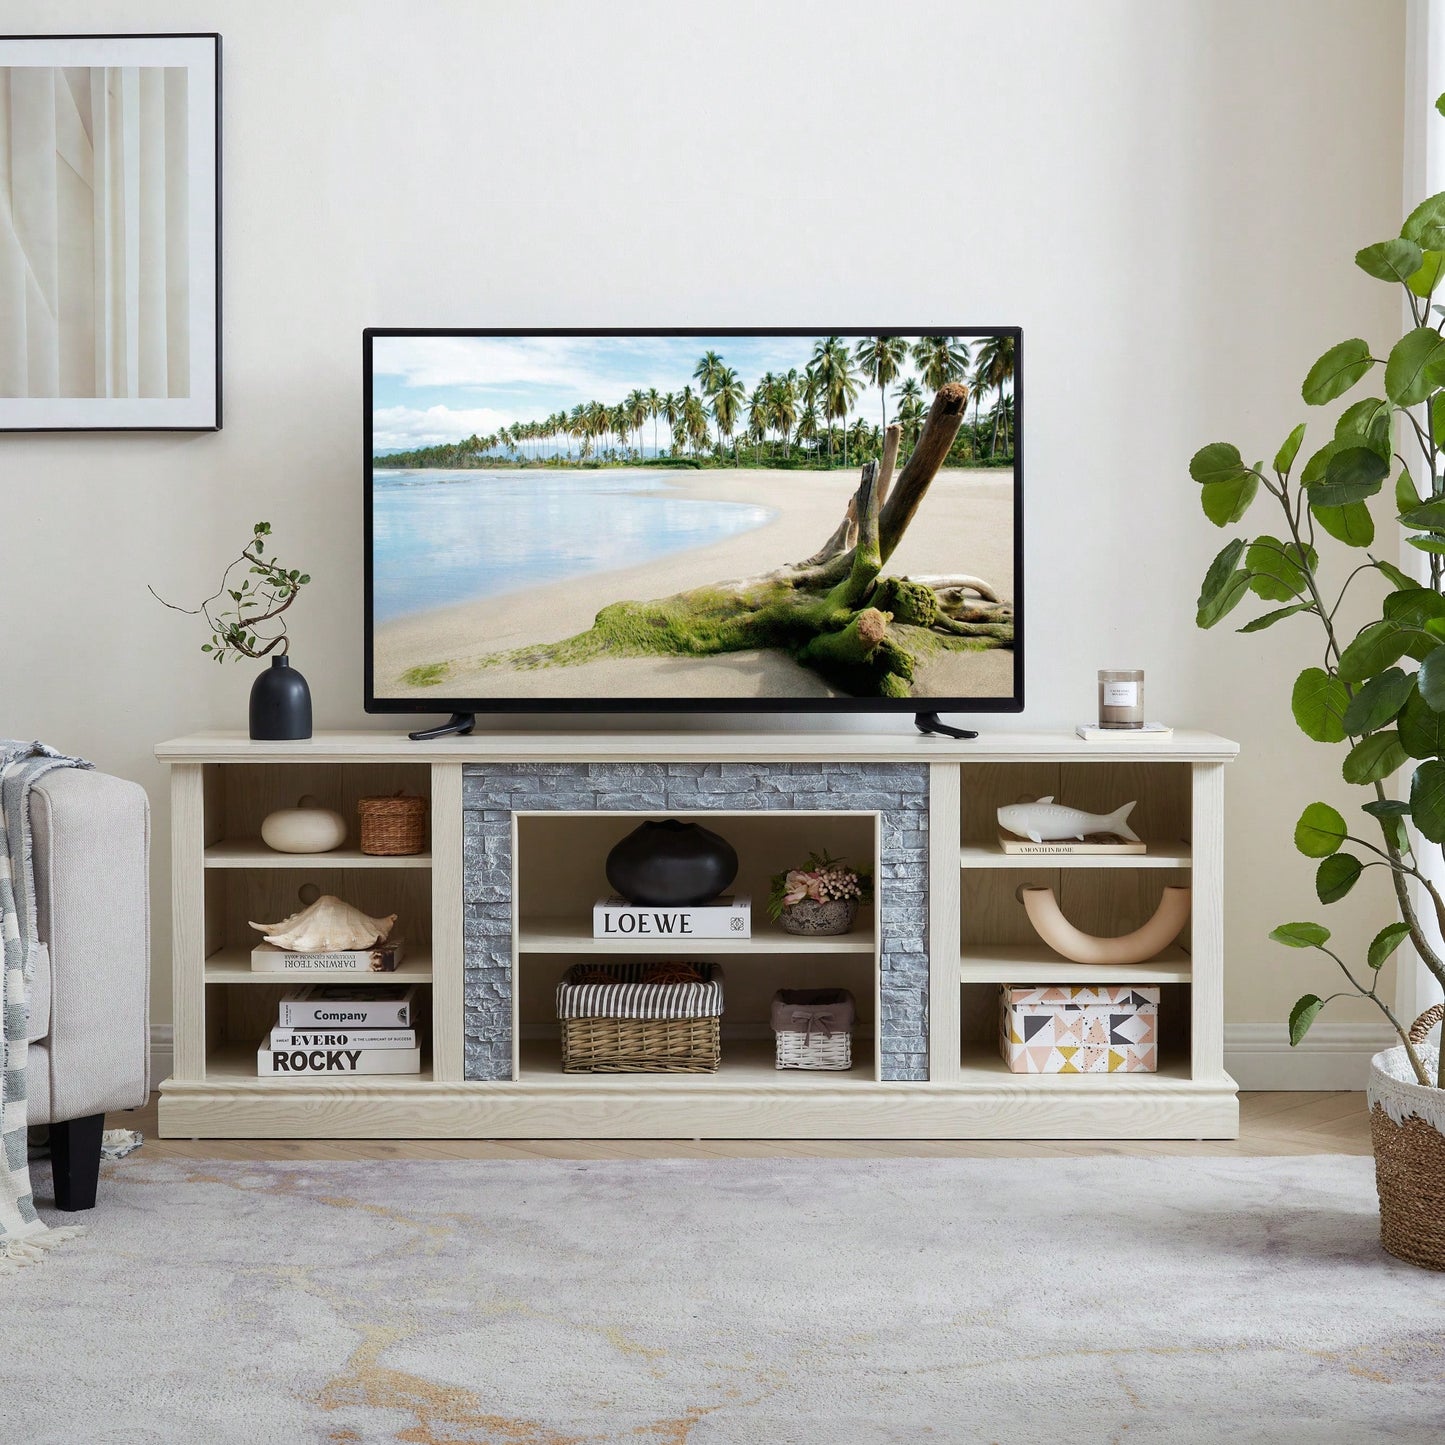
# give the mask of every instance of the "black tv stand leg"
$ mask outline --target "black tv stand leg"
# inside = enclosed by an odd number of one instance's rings
[[[915,724],[919,731],[926,735],[934,734],[956,739],[976,739],[979,735],[976,731],[957,728],[942,722],[936,712],[917,712],[915,716]]]
[[[471,713],[453,713],[447,721],[432,728],[415,731],[408,734],[410,741],[425,741],[453,734],[468,736],[475,727],[475,715]]]

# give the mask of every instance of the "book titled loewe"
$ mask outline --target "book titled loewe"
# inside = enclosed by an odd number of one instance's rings
[[[618,897],[599,899],[594,906],[593,935],[595,939],[626,942],[650,938],[720,939],[724,938],[747,939],[751,934],[751,903],[748,895],[724,895],[706,904],[682,907],[646,907],[633,905]]]
[[[251,952],[251,970],[259,972],[296,973],[334,972],[394,973],[404,956],[404,942],[398,938],[365,949],[341,950],[326,952],[299,952],[285,950],[268,943],[257,944]]]

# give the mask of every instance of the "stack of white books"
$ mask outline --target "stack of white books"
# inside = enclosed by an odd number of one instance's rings
[[[277,1024],[256,1054],[259,1076],[306,1076],[352,1074],[419,1074],[421,1066],[416,1026],[417,986],[396,984],[361,988],[354,985],[314,983],[290,990],[281,1000]]]

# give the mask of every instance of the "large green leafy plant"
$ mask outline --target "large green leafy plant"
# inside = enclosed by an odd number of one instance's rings
[[[1407,939],[1444,987],[1445,965],[1417,916],[1412,881],[1445,933],[1445,899],[1422,865],[1421,852],[1445,844],[1445,594],[1445,306],[1433,304],[1438,287],[1445,298],[1445,192],[1426,199],[1407,216],[1398,236],[1363,248],[1354,260],[1369,275],[1403,290],[1414,325],[1380,358],[1358,337],[1333,346],[1311,367],[1301,390],[1305,404],[1324,407],[1370,378],[1384,393],[1354,401],[1340,415],[1328,440],[1299,465],[1306,425],[1291,430],[1270,464],[1247,465],[1234,444],[1212,443],[1195,454],[1190,466],[1206,516],[1221,529],[1241,521],[1263,488],[1278,508],[1280,533],[1232,539],[1212,561],[1198,598],[1197,625],[1213,628],[1250,595],[1272,606],[1237,630],[1250,634],[1299,617],[1322,633],[1320,662],[1301,671],[1292,688],[1293,715],[1301,730],[1317,743],[1344,745],[1343,779],[1370,792],[1355,822],[1324,802],[1310,803],[1295,826],[1295,846],[1317,861],[1316,890],[1321,904],[1335,904],[1373,867],[1388,870],[1400,916],[1375,936],[1362,963],[1350,964],[1330,947],[1330,930],[1316,922],[1284,923],[1269,936],[1286,947],[1319,949],[1335,961],[1349,986],[1325,997],[1306,993],[1290,1012],[1290,1042],[1299,1043],[1326,1002],[1355,994],[1375,1002],[1399,1034],[1419,1083],[1445,1088],[1445,1049],[1435,1080],[1378,988],[1381,967]],[[1407,542],[1428,560],[1428,585],[1373,552],[1375,525],[1370,504],[1394,472],[1394,510]],[[1342,602],[1357,578],[1374,572],[1388,586],[1379,617],[1348,638],[1337,625]],[[1322,533],[1357,551],[1361,559],[1337,585],[1327,585],[1316,544]],[[1392,797],[1386,784],[1409,768],[1405,798]],[[1396,551],[1397,534],[1390,532],[1386,550]]]

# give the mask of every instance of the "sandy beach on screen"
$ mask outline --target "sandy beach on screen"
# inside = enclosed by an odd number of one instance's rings
[[[565,638],[588,629],[599,609],[616,601],[660,598],[700,585],[755,574],[811,555],[834,531],[856,482],[855,473],[744,470],[683,473],[671,481],[680,494],[698,499],[740,501],[776,509],[773,521],[715,544],[674,553],[649,562],[427,611],[377,627],[374,638],[375,689],[379,697],[496,697],[745,698],[830,696],[830,690],[815,674],[772,650],[740,652],[700,659],[656,657],[601,659],[577,666],[528,669],[472,665],[471,659],[525,645]],[[937,476],[886,572],[895,575],[970,573],[992,584],[1003,598],[1013,599],[1012,473],[995,470],[948,470]],[[941,654],[922,666],[915,685],[920,696],[1008,697],[1012,690],[1013,653],[999,648],[982,652]],[[435,661],[453,664],[439,687],[416,687],[401,680],[406,669]]]

